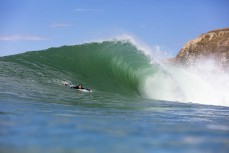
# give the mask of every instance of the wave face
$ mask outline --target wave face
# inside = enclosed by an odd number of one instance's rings
[[[46,50],[29,52],[22,54],[1,58],[2,61],[11,62],[7,69],[12,69],[12,63],[16,63],[22,67],[13,69],[19,69],[23,70],[14,73],[10,72],[8,74],[29,79],[38,80],[44,84],[53,80],[58,80],[69,81],[76,84],[83,83],[85,87],[88,87],[98,91],[117,93],[121,94],[138,96],[142,94],[140,89],[146,73],[153,73],[156,69],[151,66],[148,57],[141,51],[128,41],[107,41],[100,43],[89,43],[73,46],[65,46],[58,48],[51,48]],[[22,72],[29,68],[29,72]]]
[[[74,84],[83,83],[85,87],[91,88],[95,92],[118,94],[129,96],[143,97],[153,99],[170,101],[191,102],[203,104],[220,105],[229,106],[229,99],[227,91],[229,91],[229,77],[227,73],[212,73],[213,69],[209,69],[209,63],[206,67],[197,69],[198,71],[164,64],[159,62],[147,54],[146,50],[140,49],[132,42],[128,40],[118,40],[116,41],[109,41],[88,43],[72,46],[66,46],[39,51],[28,52],[21,54],[10,56],[0,58],[1,65],[0,72],[2,77],[10,77],[19,80],[20,84],[24,84],[25,80],[30,83],[34,81],[44,86],[40,88],[52,88],[53,85],[61,91],[63,87],[62,81],[72,82]]]

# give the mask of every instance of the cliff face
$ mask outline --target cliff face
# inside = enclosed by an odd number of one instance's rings
[[[195,64],[199,59],[210,58],[214,59],[215,61],[224,67],[228,67],[229,65],[229,28],[225,28],[227,29],[222,29],[211,31],[208,32],[201,35],[197,38],[188,42],[188,43],[183,46],[183,47],[177,55],[175,59],[173,59],[176,63],[187,64],[185,65]]]

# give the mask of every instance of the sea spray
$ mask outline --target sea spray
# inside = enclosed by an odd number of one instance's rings
[[[224,71],[219,67],[217,65],[213,60],[205,60],[201,60],[196,66],[189,67],[177,66],[171,65],[163,66],[163,71],[158,71],[154,75],[150,76],[145,80],[144,87],[146,96],[153,99],[157,99],[170,101],[189,102],[203,104],[216,105],[229,106],[229,98],[228,94],[229,88],[229,77],[228,73]]]

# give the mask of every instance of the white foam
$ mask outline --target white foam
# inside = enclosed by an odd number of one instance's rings
[[[186,68],[167,66],[165,71],[161,71],[147,78],[144,85],[145,95],[150,98],[163,100],[185,102],[189,102],[203,104],[214,105],[229,106],[229,74],[221,70],[212,60],[208,61],[209,60],[205,60],[200,62],[194,66],[190,68]]]

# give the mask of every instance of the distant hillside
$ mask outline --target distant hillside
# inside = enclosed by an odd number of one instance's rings
[[[207,32],[207,33],[202,34],[197,38],[186,43],[177,55],[172,61],[177,63],[184,64],[188,65],[193,64],[201,58],[214,58],[218,63],[224,67],[225,67],[229,66],[229,28],[224,28],[226,29],[219,29]]]

